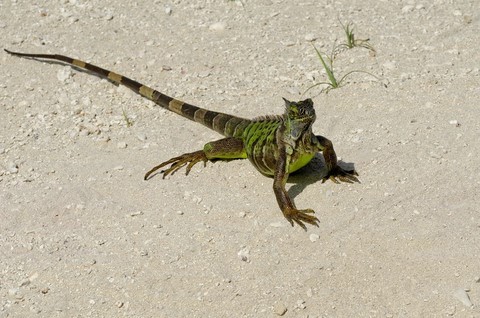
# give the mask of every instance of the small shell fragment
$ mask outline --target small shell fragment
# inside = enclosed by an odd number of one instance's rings
[[[454,292],[453,296],[462,302],[465,306],[470,307],[474,306],[470,299],[468,293],[464,290],[466,289],[459,289]]]

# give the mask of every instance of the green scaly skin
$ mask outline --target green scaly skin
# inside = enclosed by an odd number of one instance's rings
[[[205,144],[203,150],[187,153],[171,159],[156,166],[147,172],[144,179],[148,179],[159,171],[164,177],[175,172],[186,165],[186,175],[196,163],[218,160],[248,159],[258,171],[267,176],[273,177],[273,188],[278,204],[286,219],[290,222],[292,226],[296,223],[306,230],[305,223],[317,226],[319,221],[313,214],[315,212],[311,209],[298,210],[289,196],[285,187],[289,174],[301,168],[310,162],[317,152],[322,152],[325,159],[327,174],[322,181],[329,179],[337,183],[341,181],[350,183],[359,182],[355,170],[344,170],[337,165],[337,158],[331,141],[321,136],[313,135],[312,126],[316,118],[313,103],[311,99],[295,102],[284,99],[286,108],[284,115],[261,117],[251,120],[208,110],[177,100],[129,78],[88,63],[62,55],[44,54],[27,54],[4,50],[8,53],[17,56],[37,59],[58,60],[89,71],[99,76],[105,77],[117,84],[122,84],[162,107],[189,119],[202,124],[226,137],[225,138]],[[165,171],[159,169],[169,166]]]

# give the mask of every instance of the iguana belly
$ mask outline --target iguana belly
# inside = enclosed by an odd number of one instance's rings
[[[296,161],[290,163],[288,171],[290,173],[294,172],[308,164],[313,158],[315,154],[313,153],[306,153],[301,155],[295,160]]]

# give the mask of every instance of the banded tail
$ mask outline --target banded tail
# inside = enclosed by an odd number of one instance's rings
[[[250,121],[250,120],[223,113],[212,111],[189,104],[171,97],[127,77],[89,63],[62,55],[54,54],[32,54],[15,52],[4,49],[7,53],[15,56],[53,60],[58,60],[85,70],[91,71],[95,74],[108,79],[117,84],[126,86],[138,94],[152,101],[163,108],[167,109],[186,118],[201,124],[227,137],[237,136]]]

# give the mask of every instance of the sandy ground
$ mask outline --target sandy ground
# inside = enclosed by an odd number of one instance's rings
[[[272,189],[272,181],[258,173],[248,161],[221,162],[195,167],[189,176],[180,173],[163,180],[158,177],[144,182],[143,175],[151,167],[175,155],[200,149],[204,144],[221,136],[160,108],[124,88],[59,63],[46,63],[0,54],[0,317],[313,317],[480,317],[480,176],[479,172],[480,126],[480,4],[476,1],[304,1],[296,3],[277,0],[242,1],[140,1],[120,5],[120,1],[78,0],[32,2],[9,0],[0,2],[0,37],[5,48],[27,52],[64,54],[92,62],[131,77],[178,98],[200,106],[249,118],[283,112],[282,96],[295,100],[312,84],[326,78],[310,41],[324,52],[345,40],[339,21],[354,23],[357,38],[369,38],[377,52],[375,56],[360,47],[340,53],[334,64],[338,77],[350,70],[367,70],[382,79],[378,81],[365,74],[352,74],[342,87],[326,94],[314,89],[306,94],[315,100],[318,119],[313,130],[331,139],[343,163],[354,165],[360,174],[361,184],[320,183],[319,161],[290,179],[289,191],[300,208],[315,208],[321,227],[292,228],[279,211]]]

